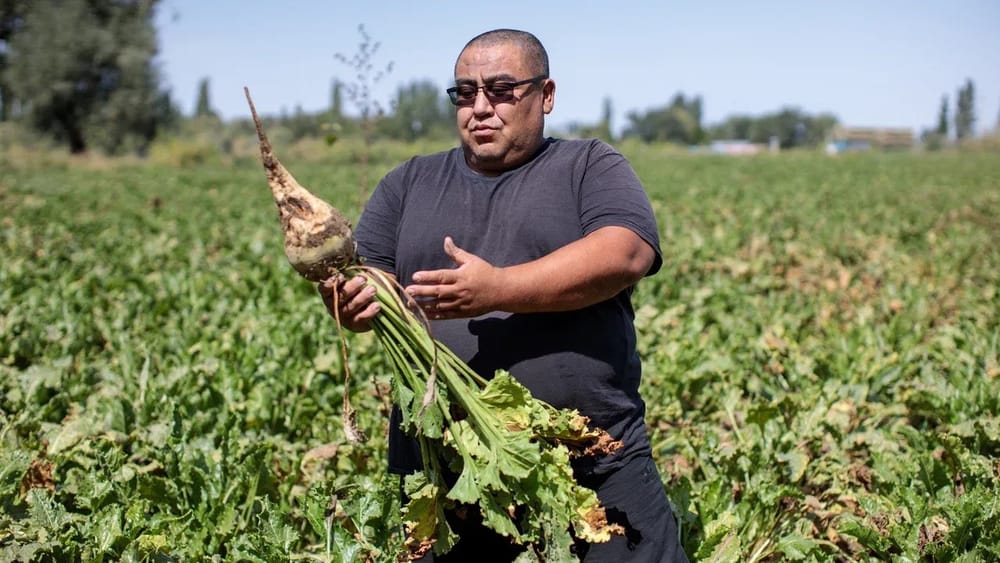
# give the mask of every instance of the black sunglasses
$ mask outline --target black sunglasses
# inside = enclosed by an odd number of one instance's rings
[[[519,86],[535,83],[547,79],[547,75],[540,75],[529,79],[515,82],[497,81],[478,86],[470,84],[463,84],[452,87],[446,90],[452,103],[457,106],[468,106],[474,104],[479,90],[482,89],[491,104],[509,102],[514,99],[514,89]]]

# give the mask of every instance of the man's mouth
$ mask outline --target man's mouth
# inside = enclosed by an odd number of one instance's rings
[[[486,126],[476,126],[472,131],[472,137],[478,139],[486,139],[490,138],[498,131],[494,128]]]

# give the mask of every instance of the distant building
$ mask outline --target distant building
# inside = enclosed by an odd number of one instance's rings
[[[769,148],[767,144],[752,143],[745,140],[716,140],[705,146],[693,146],[689,148],[691,152],[706,154],[733,155],[753,155],[768,152]]]
[[[839,125],[833,131],[826,149],[829,154],[836,154],[845,152],[864,151],[875,149],[884,150],[911,150],[915,143],[915,138],[912,130],[907,128],[844,127]]]

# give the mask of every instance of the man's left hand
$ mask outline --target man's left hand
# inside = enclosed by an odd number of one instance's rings
[[[479,257],[458,247],[450,237],[444,237],[444,252],[456,263],[456,268],[415,272],[413,276],[413,284],[405,288],[406,293],[415,299],[430,319],[464,318],[477,316],[498,309],[499,300],[503,287],[503,269],[496,267]]]

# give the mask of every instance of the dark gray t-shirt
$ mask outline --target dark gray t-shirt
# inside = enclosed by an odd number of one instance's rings
[[[647,195],[625,158],[605,143],[594,140],[548,140],[530,162],[493,178],[479,175],[466,165],[461,148],[411,159],[384,176],[370,199],[355,230],[359,252],[367,264],[396,275],[402,285],[409,285],[416,271],[456,267],[443,250],[444,236],[451,236],[456,245],[499,267],[531,262],[604,226],[619,226],[631,229],[656,250],[656,259],[647,276],[656,272],[661,264],[657,227]],[[432,334],[487,379],[498,369],[505,369],[530,389],[534,396],[559,408],[575,408],[625,445],[615,456],[576,466],[578,471],[598,474],[615,468],[629,458],[650,451],[644,423],[644,404],[638,393],[641,368],[636,346],[630,288],[610,299],[580,310],[554,313],[516,314],[496,312],[472,319],[434,321]],[[390,426],[389,462],[391,471],[406,473],[421,468],[416,442],[401,433],[397,410]]]

